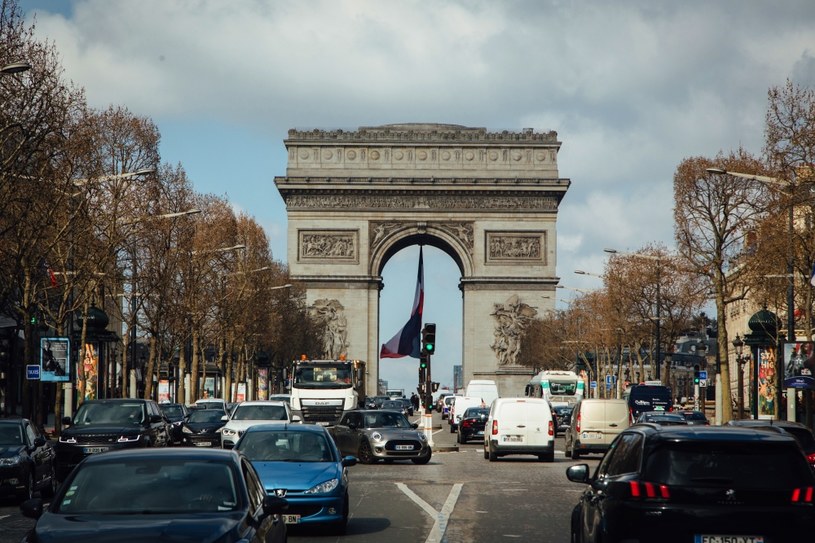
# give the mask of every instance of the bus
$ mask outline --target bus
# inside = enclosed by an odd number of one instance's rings
[[[573,406],[584,397],[585,385],[584,381],[577,373],[570,371],[544,370],[535,375],[525,387],[525,396],[543,398],[549,401],[551,405],[564,404]]]

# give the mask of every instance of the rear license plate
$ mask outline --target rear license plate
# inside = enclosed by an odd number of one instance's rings
[[[729,535],[705,535],[695,534],[694,543],[764,543],[765,539],[764,536],[749,536],[741,535],[743,536]]]
[[[286,524],[296,524],[300,523],[300,520],[301,516],[299,515],[292,515],[286,514],[282,516]]]
[[[407,451],[412,450],[415,448],[411,445],[396,445],[394,450],[403,451]]]
[[[581,434],[581,438],[585,440],[589,439],[594,440],[600,439],[600,434],[596,432],[584,432]]]
[[[523,442],[523,436],[519,435],[505,435],[507,436],[503,436],[503,441],[506,442]]]
[[[213,445],[209,442],[197,442],[194,444],[198,447],[210,447]]]
[[[98,453],[106,451],[110,449],[107,447],[84,447],[83,449],[83,453],[88,454]]]

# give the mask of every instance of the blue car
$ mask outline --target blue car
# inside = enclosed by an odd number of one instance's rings
[[[358,461],[355,456],[342,457],[331,436],[322,425],[281,423],[262,424],[249,427],[234,447],[248,458],[258,473],[267,494],[287,499],[288,507],[284,519],[288,525],[326,525],[337,535],[345,532],[349,516],[348,467],[355,465]]]

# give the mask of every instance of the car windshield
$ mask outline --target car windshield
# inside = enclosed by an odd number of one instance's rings
[[[78,425],[101,424],[117,424],[128,425],[141,424],[144,420],[144,404],[139,402],[104,402],[96,403],[86,402],[80,406],[74,418],[74,423]]]
[[[281,405],[256,405],[239,405],[235,410],[232,417],[233,420],[287,420],[285,407]]]
[[[199,423],[220,422],[225,413],[217,410],[205,409],[198,409],[196,410],[192,410],[187,421],[193,423]]]
[[[18,445],[22,444],[21,427],[18,425],[5,424],[0,426],[0,445]]]
[[[334,461],[326,436],[311,432],[282,430],[278,431],[263,431],[247,432],[239,442],[236,448],[244,454],[253,462],[283,461],[288,462],[329,462]]]
[[[181,406],[176,404],[167,404],[160,406],[163,413],[168,417],[183,417],[183,412]]]
[[[381,428],[385,427],[406,428],[411,428],[412,426],[402,413],[395,413],[381,412],[379,413],[366,413],[364,419],[364,426],[367,428]]]
[[[463,416],[465,418],[473,418],[486,417],[489,413],[489,409],[483,408],[468,408],[465,412]]]
[[[697,487],[731,485],[744,489],[782,490],[798,486],[812,478],[810,469],[801,454],[791,447],[777,444],[752,443],[746,448],[743,442],[725,443],[678,443],[663,444],[648,457],[644,469],[644,477],[651,482],[672,485],[684,485]]]
[[[68,489],[56,505],[56,512],[63,514],[125,514],[132,515],[173,514],[197,512],[225,512],[237,510],[239,503],[239,492],[234,472],[228,464],[220,462],[180,460],[157,461],[153,458],[143,458],[84,464],[76,470],[74,479],[70,480]]]
[[[684,412],[683,415],[687,421],[702,421],[706,420],[706,416],[700,412]]]

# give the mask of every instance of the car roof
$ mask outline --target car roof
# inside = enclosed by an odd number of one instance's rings
[[[250,401],[244,401],[237,404],[237,406],[258,405],[287,405],[284,400],[252,400]]]
[[[272,422],[253,425],[246,429],[244,433],[251,433],[267,431],[278,431],[282,429],[288,431],[304,433],[327,434],[328,432],[324,426],[316,424],[291,423],[282,421],[280,422]]]
[[[212,448],[170,447],[148,447],[146,448],[133,448],[113,450],[108,451],[103,454],[93,454],[86,457],[82,462],[89,463],[102,463],[130,458],[154,458],[158,461],[170,461],[174,459],[183,460],[183,459],[208,460],[235,461],[239,452],[230,449]]]
[[[639,423],[622,432],[640,431],[652,434],[649,437],[663,441],[676,441],[715,442],[796,442],[795,438],[790,434],[767,432],[760,429],[735,426],[716,426],[694,425],[664,426],[653,423]]]

